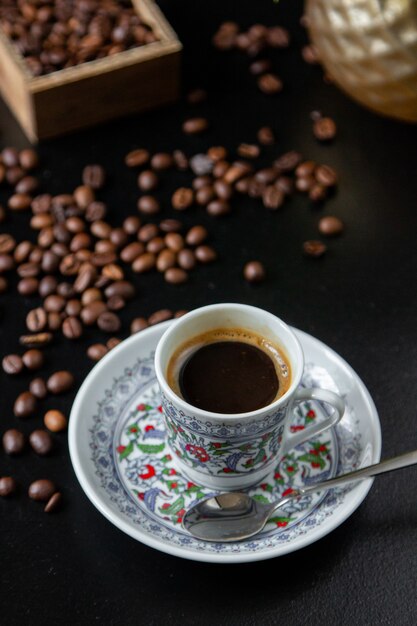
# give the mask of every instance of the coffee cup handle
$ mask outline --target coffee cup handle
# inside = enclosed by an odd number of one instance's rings
[[[326,403],[331,405],[335,409],[330,417],[316,424],[306,427],[301,431],[294,434],[289,431],[290,423],[284,432],[283,442],[280,453],[283,457],[291,449],[304,442],[318,435],[337,424],[343,416],[345,409],[345,404],[343,399],[338,395],[331,391],[318,388],[300,388],[296,391],[293,403],[297,403],[312,400]]]

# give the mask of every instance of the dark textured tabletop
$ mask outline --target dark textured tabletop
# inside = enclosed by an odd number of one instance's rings
[[[233,214],[216,222],[200,208],[183,216],[188,224],[200,222],[209,226],[220,261],[199,270],[185,286],[166,285],[156,273],[137,279],[139,297],[122,312],[124,337],[131,319],[167,307],[177,309],[224,301],[243,302],[263,307],[327,343],[350,363],[368,387],[380,414],[384,457],[417,447],[417,174],[417,127],[381,118],[355,104],[336,88],[323,82],[321,69],[304,64],[300,52],[306,36],[299,24],[302,3],[294,0],[245,2],[221,1],[162,0],[160,5],[184,44],[183,88],[206,86],[210,98],[197,110],[210,119],[211,130],[200,137],[186,137],[180,125],[193,111],[185,102],[40,145],[43,188],[53,193],[69,192],[80,183],[81,168],[88,163],[100,162],[109,170],[108,183],[102,195],[111,208],[109,221],[115,225],[135,209],[137,194],[135,177],[123,164],[126,151],[143,146],[153,151],[183,148],[189,155],[217,144],[233,149],[241,142],[254,142],[258,127],[270,124],[276,131],[278,144],[264,151],[263,163],[289,149],[299,149],[306,157],[335,166],[341,178],[337,192],[322,209],[314,208],[299,194],[279,213],[270,213],[256,200],[238,198]],[[58,483],[64,495],[63,510],[50,517],[24,495],[0,503],[1,623],[8,626],[26,624],[208,624],[213,625],[300,624],[415,624],[417,612],[416,576],[417,568],[417,470],[413,468],[378,479],[360,508],[334,532],[307,548],[277,559],[239,566],[202,564],[169,556],[142,545],[115,528],[94,508],[79,486],[71,466],[65,434],[59,434],[57,450],[49,460],[29,453],[15,460],[0,452],[1,475],[12,473],[25,489],[32,479],[46,475]],[[271,53],[286,88],[280,96],[269,98],[257,91],[244,54],[222,54],[211,48],[211,36],[222,20],[236,19],[244,28],[254,23],[281,24],[289,28],[292,38],[290,49]],[[0,300],[2,355],[15,351],[31,301],[20,298],[13,289]],[[76,372],[78,385],[92,366],[85,354],[86,346],[103,335],[92,331],[76,344],[58,339],[48,350],[49,372],[60,363]],[[317,220],[325,213],[339,216],[346,222],[346,234],[328,242],[328,254],[319,260],[305,258],[300,249],[304,240],[317,237]],[[9,379],[1,372],[1,431],[17,425],[12,413],[14,397],[25,388],[26,377]],[[333,145],[321,145],[312,137],[310,111],[319,110],[335,119],[339,132]],[[269,276],[260,286],[251,286],[242,279],[242,265],[253,258],[264,261]],[[16,215],[1,227],[19,238],[31,236],[26,215]],[[4,144],[22,141],[4,106],[0,118]],[[173,174],[161,191],[164,217],[172,215],[168,199],[176,184]],[[46,400],[44,408],[59,407],[68,412],[74,396],[70,394],[56,401]],[[20,425],[28,433],[42,422],[40,415]],[[1,190],[3,203],[8,192]]]

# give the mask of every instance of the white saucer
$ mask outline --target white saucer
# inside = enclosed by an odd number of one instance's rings
[[[176,470],[165,442],[165,431],[153,365],[153,356],[158,340],[171,322],[165,322],[134,335],[115,348],[94,367],[79,390],[71,412],[69,428],[69,448],[74,470],[84,491],[101,513],[120,529],[141,542],[167,553],[194,560],[225,563],[262,560],[291,552],[314,542],[338,526],[356,509],[366,496],[372,483],[369,479],[350,487],[338,489],[297,502],[284,509],[279,517],[272,519],[264,532],[249,540],[230,544],[198,541],[181,528],[181,519],[184,511],[199,499],[209,494],[210,490],[191,483]],[[341,393],[347,405],[346,414],[333,432],[327,432],[288,455],[261,484],[250,490],[250,494],[260,499],[274,500],[291,487],[319,480],[379,461],[381,446],[380,424],[375,406],[365,386],[349,365],[338,355],[320,341],[301,331],[294,330],[302,345],[306,364],[302,383],[308,386],[319,386]],[[314,403],[303,406],[294,419],[295,428],[302,428],[305,422],[324,417],[323,408]]]

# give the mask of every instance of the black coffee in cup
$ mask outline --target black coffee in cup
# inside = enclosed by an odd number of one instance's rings
[[[290,366],[281,348],[259,335],[249,330],[237,328],[218,328],[197,336],[181,345],[170,359],[167,374],[168,383],[175,393],[195,407],[212,412],[227,414],[247,413],[265,407],[284,395],[290,386],[291,378]]]

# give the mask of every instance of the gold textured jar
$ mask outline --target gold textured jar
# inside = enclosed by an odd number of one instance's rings
[[[311,38],[318,51],[321,61],[335,83],[353,98],[368,107],[382,114],[409,121],[417,122],[417,0],[306,0],[306,12]]]

